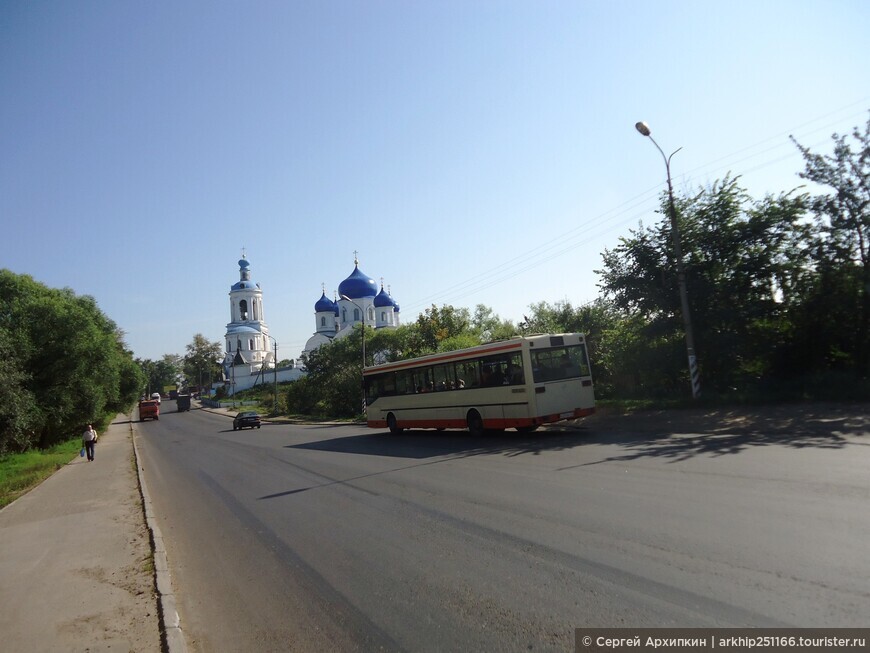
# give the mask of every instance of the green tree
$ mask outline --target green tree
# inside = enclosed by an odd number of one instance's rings
[[[822,352],[827,367],[853,369],[860,377],[866,377],[870,371],[870,181],[870,117],[861,132],[857,126],[852,133],[853,143],[844,135],[833,134],[833,153],[829,155],[815,154],[792,138],[804,157],[805,169],[800,176],[832,191],[811,197],[810,204],[815,217],[818,233],[813,249],[814,273],[806,286],[807,302],[804,314],[806,331],[817,330],[819,319],[830,323],[823,331],[824,339],[816,342],[816,348]]]
[[[806,267],[807,249],[804,243],[804,197],[785,194],[754,202],[732,177],[701,190],[695,197],[676,199],[692,317],[705,391],[726,392],[760,381],[773,372],[773,354],[789,335],[788,304],[782,299],[796,288]],[[627,319],[618,330],[625,336],[662,350],[666,355],[652,356],[662,367],[645,370],[650,376],[639,381],[639,387],[683,387],[688,393],[688,373],[684,346],[682,356],[672,352],[683,337],[682,317],[669,221],[664,219],[651,229],[639,228],[612,250],[604,250],[601,286],[605,296]],[[666,216],[668,198],[663,195],[661,213]],[[644,369],[638,364],[632,376],[642,376]],[[614,368],[614,379],[621,374]]]
[[[215,378],[219,378],[221,363],[224,357],[222,343],[215,341],[209,341],[202,333],[198,333],[193,336],[193,341],[186,346],[186,354],[182,363],[182,370],[188,384],[200,386],[210,384]]]
[[[468,309],[445,305],[439,308],[433,304],[430,308],[425,309],[418,317],[415,324],[417,341],[413,344],[413,351],[409,351],[407,357],[412,357],[439,351],[439,344],[443,341],[466,333],[470,325],[470,318]]]
[[[361,349],[362,329],[358,326],[346,336],[335,340],[318,348],[305,357],[306,377],[292,383],[287,390],[287,405],[290,412],[302,414],[337,417],[350,417],[358,415],[362,412],[362,368]],[[367,345],[372,334],[371,329],[366,327]]]
[[[132,359],[123,342],[123,334],[112,321],[100,311],[95,300],[88,296],[78,296],[70,289],[51,289],[25,275],[16,275],[6,270],[0,270],[0,328],[6,348],[14,344],[15,356],[10,359],[22,373],[11,374],[3,379],[10,384],[6,391],[12,406],[28,407],[32,414],[24,417],[13,407],[14,419],[7,414],[7,421],[13,425],[14,439],[8,439],[5,430],[0,436],[4,441],[0,449],[14,447],[24,449],[35,445],[46,447],[66,438],[76,436],[87,422],[99,422],[118,411],[128,408],[131,397],[130,385],[139,381],[133,368]]]
[[[510,338],[518,334],[518,329],[511,321],[502,319],[489,307],[479,303],[475,308],[470,326],[471,330],[477,337],[479,344]]]

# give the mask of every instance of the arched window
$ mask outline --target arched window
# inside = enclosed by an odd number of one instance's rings
[[[238,339],[237,340],[237,351],[240,350],[241,350],[242,346],[240,338]]]
[[[354,322],[359,321],[360,317],[360,313],[358,308],[355,308],[354,311]]]
[[[347,320],[347,310],[348,309],[344,308],[342,310],[342,322],[346,322]]]
[[[258,316],[259,303],[255,298],[252,302],[253,312],[253,318],[255,321],[259,319]]]
[[[326,325],[326,319],[325,317],[321,317],[321,327],[325,327]]]
[[[374,321],[374,312],[372,307],[367,308],[367,319],[370,323]]]
[[[227,343],[227,350],[230,352],[232,352],[232,342],[228,340]]]
[[[383,322],[387,321],[386,320],[386,312],[384,311],[382,311],[380,319]]]
[[[240,314],[240,318],[243,322],[248,320],[248,308],[247,301],[243,299],[239,303]]]
[[[254,340],[253,339],[249,339],[249,350],[251,351],[255,350]]]

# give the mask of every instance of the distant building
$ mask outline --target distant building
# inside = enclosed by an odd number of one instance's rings
[[[337,338],[344,337],[352,332],[354,325],[363,323],[376,329],[398,327],[400,323],[400,307],[385,289],[382,282],[378,291],[378,284],[359,269],[359,262],[355,254],[353,272],[339,284],[337,296],[334,300],[327,299],[324,288],[321,298],[314,304],[316,331],[308,340],[303,351],[304,356]]]
[[[231,321],[226,325],[224,371],[225,381],[232,384],[231,394],[254,386],[259,383],[269,383],[274,381],[276,359],[265,318],[262,291],[259,284],[251,280],[249,263],[244,253],[242,259],[238,261],[240,277],[239,281],[232,285],[229,293]],[[287,368],[277,369],[278,381],[295,380],[304,374],[301,370],[292,366]]]

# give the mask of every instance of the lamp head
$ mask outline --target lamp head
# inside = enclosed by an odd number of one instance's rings
[[[347,301],[351,301],[351,299],[346,295],[342,294],[338,296],[340,297],[340,298]]]
[[[651,131],[648,126],[646,122],[640,121],[642,122],[637,122],[635,126],[638,132],[642,135],[647,137],[651,135]]]

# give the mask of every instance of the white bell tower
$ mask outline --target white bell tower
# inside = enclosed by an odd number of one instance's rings
[[[231,320],[227,325],[225,341],[227,353],[231,356],[236,366],[243,364],[250,366],[250,372],[256,372],[268,361],[273,359],[268,334],[268,327],[265,322],[261,286],[250,279],[250,265],[243,250],[242,258],[238,262],[241,279],[230,287],[230,314]]]

